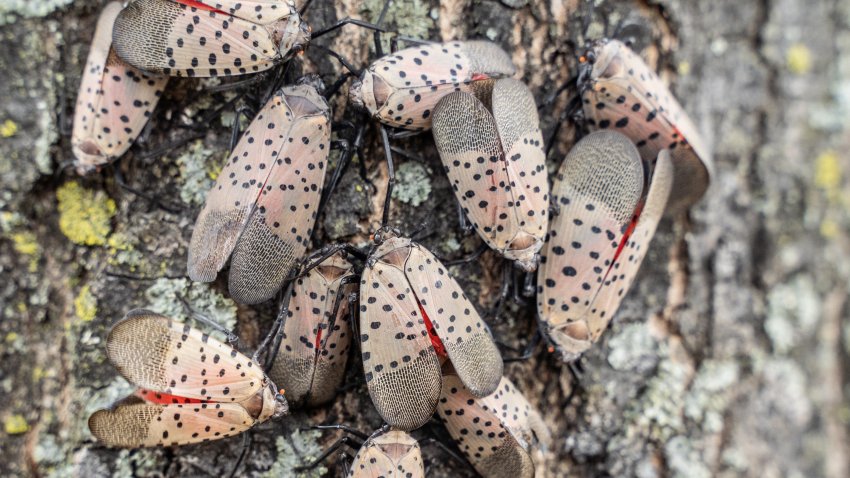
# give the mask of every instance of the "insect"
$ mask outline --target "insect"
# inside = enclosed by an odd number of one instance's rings
[[[208,195],[204,208],[197,219],[189,250],[188,272],[193,281],[212,282],[232,254],[229,276],[230,295],[237,301],[248,304],[258,303],[273,297],[296,262],[305,253],[317,215],[317,206],[321,196],[330,144],[331,127],[329,105],[313,86],[300,84],[282,88],[261,110],[241,138]]]
[[[77,170],[81,174],[85,174],[108,162],[116,159],[126,152],[149,119],[168,81],[167,77],[156,76],[141,72],[122,61],[111,47],[113,24],[121,9],[121,2],[111,2],[103,10],[99,18],[81,82],[76,104],[72,138],[72,151],[76,159]]]
[[[503,363],[489,330],[457,283],[438,260],[428,250],[406,238],[396,237],[394,233],[379,231],[375,242],[380,244],[368,259],[360,282],[360,335],[363,365],[368,389],[378,412],[390,426],[403,430],[411,430],[419,427],[429,420],[436,408],[442,384],[441,365],[447,361],[452,363],[460,377],[473,394],[483,397],[494,391],[502,375]]]
[[[425,478],[425,473],[420,446],[416,440],[406,432],[398,430],[387,430],[381,429],[367,439],[360,448],[355,456],[350,469],[346,476],[350,478],[369,478],[378,476],[404,478]]]
[[[352,85],[350,91],[350,99],[354,104],[364,108],[377,120],[389,126],[411,130],[428,130],[431,126],[431,116],[438,101],[447,94],[456,91],[487,95],[494,79],[512,75],[516,71],[507,53],[495,44],[485,41],[456,41],[444,43],[419,45],[402,50],[383,57],[372,63]]]
[[[302,277],[295,279],[284,327],[281,344],[269,374],[273,381],[286,389],[290,404],[314,406],[328,402],[334,397],[343,377],[350,347],[352,334],[347,317],[350,311],[349,302],[342,296],[356,288],[356,276],[353,272],[353,267],[342,251],[338,251],[310,270]]]
[[[311,29],[302,19],[291,0],[136,0],[128,5],[117,18],[113,34],[113,42],[118,55],[132,65],[142,70],[174,76],[203,77],[242,75],[266,70],[300,52],[310,40]]]
[[[502,378],[496,390],[488,396],[481,398],[470,392],[457,375],[447,374],[444,378],[444,385],[438,408],[438,417],[443,422],[460,449],[479,473],[484,477],[529,478],[534,476],[534,465],[530,453],[531,446],[537,446],[547,449],[551,442],[551,435],[539,413],[507,378]]]
[[[552,191],[553,201],[561,209],[552,219],[538,274],[538,313],[542,330],[566,361],[574,360],[596,342],[609,323],[633,281],[664,211],[673,185],[674,172],[669,150],[661,150],[650,181],[645,181],[644,165],[636,148],[628,137],[613,131],[602,131],[590,134],[577,143],[569,153],[559,169]],[[644,192],[645,182],[649,182],[648,191]]]
[[[257,364],[233,348],[191,327],[150,311],[137,309],[130,312],[112,328],[107,338],[107,357],[124,377],[141,389],[107,409],[97,410],[87,422],[92,433],[104,445],[115,447],[140,447],[181,445],[209,441],[239,434],[258,424],[288,413],[287,402]]]
[[[582,97],[583,109],[587,126],[593,130],[613,129],[626,135],[635,142],[644,161],[654,162],[662,149],[669,149],[674,168],[674,184],[667,207],[670,214],[684,210],[703,196],[709,184],[712,166],[712,160],[695,126],[670,91],[642,59],[623,43],[615,40],[600,40],[592,43],[580,60],[578,86]]]
[[[537,265],[537,254],[542,246],[547,231],[549,191],[542,137],[534,99],[527,87],[520,81],[508,78],[495,81],[492,90],[492,113],[477,97],[465,92],[453,92],[441,99],[434,109],[433,131],[436,144],[456,197],[478,233],[490,247],[506,257],[515,261],[525,271],[534,271]]]

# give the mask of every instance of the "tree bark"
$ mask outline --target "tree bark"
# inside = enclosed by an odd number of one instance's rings
[[[550,451],[535,454],[539,476],[819,476],[839,478],[850,475],[848,433],[850,326],[846,301],[850,276],[850,195],[847,191],[850,135],[850,5],[839,0],[697,1],[398,0],[388,13],[388,25],[404,35],[430,39],[489,38],[508,50],[540,104],[576,73],[576,58],[586,41],[606,35],[629,39],[672,88],[714,152],[715,175],[707,195],[686,215],[662,222],[638,278],[604,337],[580,362],[578,377],[541,346],[531,360],[506,365],[506,373],[542,412],[556,439]],[[0,99],[0,383],[0,473],[4,476],[219,476],[229,472],[242,448],[241,438],[182,448],[129,451],[106,450],[93,442],[86,425],[87,416],[131,390],[105,358],[104,343],[108,328],[131,308],[144,307],[175,316],[186,316],[177,296],[185,296],[196,309],[238,330],[242,350],[252,353],[277,311],[273,302],[250,308],[230,301],[222,278],[210,286],[184,279],[188,240],[204,196],[228,151],[233,108],[202,125],[202,138],[185,142],[207,112],[245,92],[239,103],[254,109],[271,80],[216,94],[204,89],[217,81],[173,79],[141,141],[119,162],[83,179],[74,174],[68,132],[80,78],[101,0],[53,1],[1,4]],[[429,133],[395,142],[418,158],[396,157],[399,182],[392,209],[392,225],[413,234],[440,257],[458,258],[475,250],[481,241],[459,229],[453,196]],[[292,467],[312,459],[340,435],[299,429],[317,423],[341,423],[369,432],[382,425],[363,383],[359,357],[352,355],[346,388],[331,406],[304,411],[258,428],[240,476],[293,476]],[[341,240],[364,246],[379,222],[387,175],[376,127],[368,129],[365,153],[348,169],[314,236],[314,246]],[[503,262],[489,251],[478,261],[450,269],[486,315],[500,292]],[[499,320],[488,319],[498,340],[520,350],[535,330],[535,301],[510,299]],[[375,21],[383,0],[314,0],[305,17],[315,30],[347,16]],[[360,66],[375,58],[371,32],[350,26],[318,41]],[[312,48],[286,70],[288,80],[303,72],[318,72],[329,85],[343,72],[320,48]],[[474,472],[436,446],[422,444],[430,476],[474,476]],[[572,88],[540,113],[547,140],[576,90]],[[570,123],[561,128],[547,163],[552,174],[574,140]],[[334,102],[335,119],[351,118],[344,89]],[[437,424],[427,426],[415,436],[447,440],[447,433]],[[335,456],[306,476],[335,476]],[[359,162],[367,168],[369,183],[359,176]]]

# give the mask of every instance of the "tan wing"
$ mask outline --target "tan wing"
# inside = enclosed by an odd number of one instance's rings
[[[511,181],[511,188],[514,205],[516,226],[520,231],[511,241],[511,245],[505,256],[510,259],[515,259],[526,271],[533,271],[536,267],[537,255],[543,244],[548,224],[549,190],[548,177],[545,162],[545,150],[539,125],[539,119],[533,95],[525,84],[517,80],[507,78],[496,81],[492,96],[492,109],[505,155],[507,173]]]
[[[351,342],[351,332],[348,315],[348,303],[344,294],[337,308],[333,328],[329,328],[342,278],[351,276],[352,265],[338,252],[295,282],[289,308],[289,315],[285,321],[283,340],[270,374],[273,382],[285,390],[289,401],[297,404],[303,401],[309,406],[319,405],[332,399],[343,378]],[[345,286],[348,290],[353,290],[357,284]]]
[[[353,478],[424,478],[425,474],[420,448],[416,440],[404,431],[393,430],[388,432],[374,435],[367,440],[357,453],[347,476]]]
[[[674,212],[682,210],[702,197],[709,184],[712,165],[712,159],[696,127],[667,87],[637,54],[619,41],[612,40],[596,44],[593,49],[597,57],[592,73],[586,84],[582,85],[584,110],[591,129],[614,129],[625,134],[636,143],[644,160],[654,162],[661,150],[670,148],[674,164],[675,178],[669,209]]]
[[[360,290],[360,323],[361,347],[367,385],[374,404],[385,421],[395,428],[403,430],[412,430],[425,424],[434,412],[439,396],[441,384],[440,362],[428,334],[420,308],[402,269],[404,259],[410,252],[409,241],[395,238],[384,243],[373,256],[378,261],[363,271]]]
[[[247,357],[231,347],[187,325],[147,310],[137,309],[127,313],[124,318],[113,326],[107,338],[107,357],[128,381],[140,387],[182,397],[229,402],[239,402],[253,396],[267,382],[263,371]]]
[[[498,478],[530,478],[534,476],[534,465],[529,454],[497,416],[466,388],[457,375],[446,375],[444,379],[444,385],[438,409],[438,418],[442,421],[462,452],[482,476]]]
[[[489,410],[498,417],[503,424],[511,431],[514,436],[527,450],[529,446],[541,446],[544,450],[551,445],[551,433],[537,409],[533,407],[511,381],[503,377],[496,391],[492,394],[480,399],[482,406]]]
[[[261,25],[266,25],[286,18],[293,14],[297,15],[297,11],[293,2],[289,0],[197,0],[198,2],[220,11],[223,11],[233,16]],[[185,0],[173,0],[179,3],[192,3]]]
[[[264,107],[246,131],[218,178],[197,221],[189,253],[188,273],[194,280],[212,281],[232,253],[229,281],[231,294],[235,300],[244,303],[257,303],[266,300],[275,294],[291,268],[305,252],[316,217],[316,211],[323,185],[329,147],[330,129],[329,110],[326,102],[311,87],[300,85],[285,88]]]
[[[448,95],[438,103],[433,126],[435,141],[448,177],[465,214],[488,246],[502,254],[511,251],[514,239],[521,234],[521,221],[518,216],[518,211],[514,206],[518,201],[512,184],[517,184],[509,174],[504,152],[499,139],[497,125],[492,115],[480,101],[470,94],[457,92]]]
[[[82,173],[89,172],[97,166],[118,158],[128,150],[147,122],[167,83],[168,78],[149,75],[131,67],[119,59],[111,49],[113,23],[121,10],[120,2],[111,2],[104,8],[99,19],[81,82],[76,104],[72,140],[72,149],[77,161],[78,170]]]
[[[173,446],[204,442],[236,435],[250,429],[256,422],[241,405],[228,403],[210,403],[159,405],[148,403],[132,396],[116,404],[113,408],[98,410],[88,420],[89,429],[96,439],[107,446],[128,448],[162,446]]]
[[[589,135],[574,146],[560,167],[553,189],[553,197],[560,210],[551,222],[547,241],[541,256],[541,265],[538,271],[538,314],[544,331],[560,350],[566,360],[572,360],[591,345],[588,321],[593,302],[615,258],[642,194],[644,178],[642,162],[635,147],[627,137],[615,132],[597,132]],[[601,314],[609,318],[612,311],[602,311]]]
[[[668,150],[662,150],[658,157],[647,197],[639,215],[637,224],[606,278],[594,301],[588,321],[593,341],[597,341],[619,307],[634,280],[651,242],[658,224],[664,213],[673,184],[673,167]]]
[[[142,70],[174,76],[227,76],[258,72],[272,67],[279,56],[271,27],[261,26],[227,14],[205,11],[182,4],[166,0],[136,0],[128,5],[117,18],[113,32],[113,45],[119,56],[127,62]]]
[[[514,74],[515,69],[508,55],[495,44],[484,41],[456,42],[422,45],[405,49],[377,60],[368,68],[373,78],[368,84],[375,92],[379,103],[373,115],[385,124],[408,129],[428,129],[431,125],[431,114],[438,101],[445,95],[454,91],[475,92],[481,87],[477,83],[488,82],[492,79]]]
[[[470,391],[477,396],[487,396],[495,390],[503,373],[503,361],[487,326],[455,280],[450,276],[444,267],[428,250],[418,244],[411,248],[405,267],[406,276],[420,305],[432,323],[458,375]]]

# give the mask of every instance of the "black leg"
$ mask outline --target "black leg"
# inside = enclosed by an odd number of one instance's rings
[[[238,341],[237,335],[227,329],[194,309],[188,302],[184,296],[180,294],[175,294],[189,316],[193,319],[206,325],[211,328],[220,332],[226,336],[227,342],[232,344],[235,347]]]
[[[335,442],[313,462],[292,468],[295,472],[301,472],[309,470],[314,468],[320,464],[336,451],[345,445],[356,449],[361,447],[362,443],[349,436],[344,436]]]
[[[511,278],[511,270],[508,268],[503,268],[503,279],[500,294],[494,307],[493,308],[493,321],[497,321],[504,308],[504,305],[510,292]]]
[[[559,132],[564,122],[575,116],[577,111],[581,109],[581,96],[579,94],[570,100],[564,112],[560,116],[552,132],[546,145],[545,155],[546,154],[547,159],[554,145]]]
[[[336,189],[341,178],[351,161],[353,154],[353,149],[347,140],[338,140],[331,143],[331,149],[340,149],[343,151],[340,157],[337,167],[335,168],[328,185],[323,191],[319,206],[317,210],[317,217],[320,217],[325,208],[330,197]]]
[[[418,440],[421,447],[428,445],[432,445],[437,447],[447,454],[455,461],[460,465],[471,468],[471,464],[457,453],[441,441],[436,439],[437,438],[429,437]]]
[[[376,56],[379,58],[384,56],[383,49],[381,43],[381,37],[380,35],[381,31],[375,30],[373,34],[374,42],[375,46]],[[384,5],[382,9],[376,24],[379,25],[383,25],[385,18],[392,0],[387,0]]]
[[[535,272],[525,272],[525,277],[522,292],[524,298],[530,298],[534,296],[535,290]]]
[[[503,360],[506,363],[525,361],[530,359],[533,355],[535,349],[540,342],[542,338],[541,334],[538,329],[529,341],[527,345],[523,348],[522,352],[519,356],[513,357],[504,357]]]
[[[395,184],[395,174],[391,146],[390,146],[386,128],[382,126],[380,126],[382,138],[385,151],[388,170],[388,174],[387,189],[385,199],[384,208],[382,216],[382,228],[386,227],[389,223],[390,211],[390,205],[392,196],[392,192]]]
[[[377,33],[386,31],[380,26],[380,20],[378,24],[370,23],[362,20],[347,17],[330,26],[317,31],[311,34],[311,39],[315,39],[332,32],[346,25],[352,24],[375,31]]]
[[[243,435],[243,445],[242,450],[238,458],[236,463],[232,469],[229,475],[230,478],[234,478],[238,470],[242,463],[247,457],[250,452],[251,445],[253,440],[251,430],[247,430]]]
[[[482,243],[474,252],[467,256],[457,259],[443,262],[447,266],[460,265],[470,263],[476,260],[485,252],[490,248],[486,243]]]

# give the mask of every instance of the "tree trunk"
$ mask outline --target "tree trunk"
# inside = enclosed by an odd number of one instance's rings
[[[388,13],[388,25],[404,35],[428,39],[489,38],[507,49],[540,104],[576,73],[576,57],[588,39],[609,36],[629,39],[672,88],[714,151],[716,173],[706,196],[687,215],[662,222],[636,282],[602,340],[577,364],[578,377],[540,346],[531,360],[506,365],[506,373],[541,411],[556,437],[549,453],[535,455],[539,476],[822,476],[838,478],[850,475],[848,432],[850,326],[846,301],[850,273],[849,156],[841,152],[850,142],[850,4],[839,0],[697,1],[398,0]],[[255,109],[271,80],[219,93],[205,91],[211,80],[172,80],[144,136],[120,162],[84,178],[73,173],[68,132],[81,74],[101,0],[45,1],[0,4],[0,70],[0,255],[2,320],[0,324],[0,421],[0,473],[4,476],[220,476],[229,472],[242,448],[241,438],[171,449],[116,451],[95,445],[85,423],[90,414],[131,390],[104,357],[105,332],[130,308],[144,307],[177,317],[186,316],[177,295],[186,297],[194,308],[237,329],[242,351],[252,352],[277,313],[273,302],[254,307],[237,305],[227,297],[226,283],[194,284],[184,277],[188,240],[205,195],[229,148],[233,107],[201,124],[205,114],[245,91],[238,103]],[[422,228],[421,242],[441,257],[459,258],[476,250],[481,240],[460,230],[453,197],[429,133],[394,142],[419,158],[396,157],[398,184],[392,210],[393,224],[409,235]],[[331,406],[301,412],[258,428],[241,476],[293,476],[292,468],[315,457],[340,434],[298,430],[315,423],[341,423],[369,432],[382,425],[363,383],[359,357],[351,356],[346,388]],[[346,173],[314,235],[314,246],[341,240],[364,246],[379,223],[387,175],[376,127],[368,129],[365,152]],[[503,262],[488,251],[480,260],[450,269],[486,314],[500,292]],[[535,301],[510,299],[498,320],[487,317],[499,342],[521,350],[535,330]],[[347,16],[376,21],[383,0],[314,0],[305,17],[315,30]],[[352,25],[317,41],[361,66],[375,57],[371,33]],[[288,80],[302,72],[319,72],[330,85],[343,70],[319,48],[312,48],[286,70]],[[475,472],[440,449],[422,442],[429,476],[472,476]],[[547,141],[575,88],[540,111]],[[574,139],[569,122],[559,132],[547,166],[554,172]],[[335,102],[335,119],[348,118],[345,86]],[[446,431],[434,423],[415,435],[447,440]],[[336,476],[336,454],[311,475]],[[361,179],[357,162],[366,166],[370,183]],[[193,134],[198,125],[203,137],[182,142]]]

